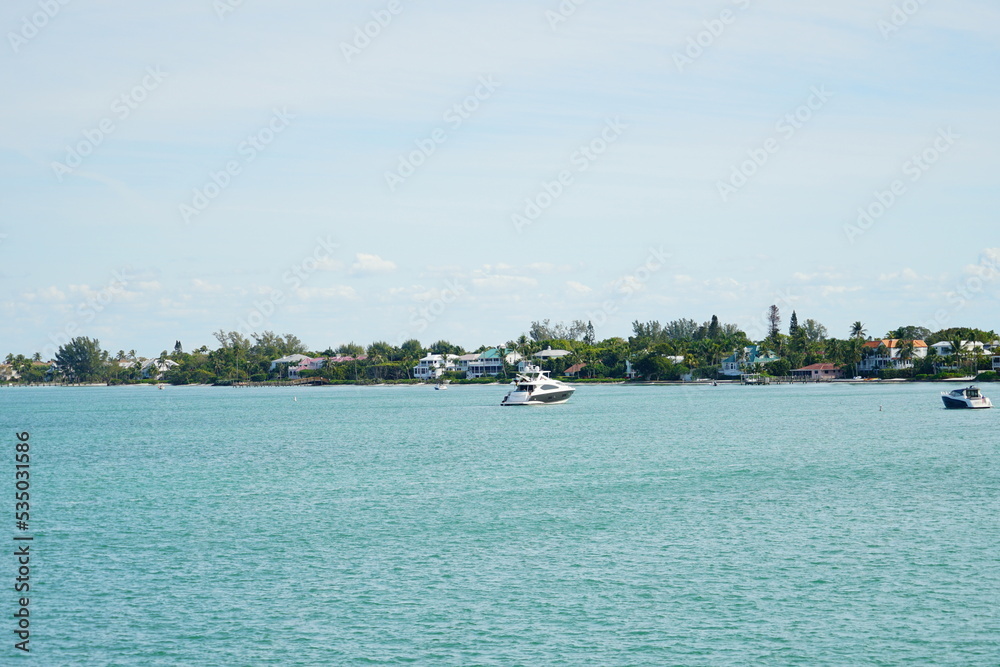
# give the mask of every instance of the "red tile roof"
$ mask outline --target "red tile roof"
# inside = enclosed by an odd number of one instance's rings
[[[800,371],[810,371],[815,370],[828,371],[832,371],[839,370],[839,367],[834,364],[828,363],[817,363],[805,367],[793,370]]]
[[[864,347],[872,348],[876,348],[883,345],[889,348],[901,347],[908,340],[898,339],[883,339],[881,340],[869,341],[864,344]],[[913,340],[913,346],[916,348],[927,347],[926,341],[920,340]]]

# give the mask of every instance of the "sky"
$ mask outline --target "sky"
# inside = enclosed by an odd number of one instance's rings
[[[876,337],[902,325],[1000,329],[998,207],[1000,5],[988,0],[843,0],[836,3],[766,0],[600,2],[596,0],[318,2],[306,0],[176,0],[166,3],[83,0],[8,0],[0,11],[0,91],[0,354],[40,352],[47,358],[74,335],[100,339],[103,348],[153,356],[181,341],[185,349],[214,344],[213,331],[294,333],[316,352],[348,342],[447,340],[471,349],[515,339],[535,320],[593,321],[598,338],[630,335],[632,321],[721,318],[762,339],[768,306],[825,324],[832,336],[845,337],[857,319]]]

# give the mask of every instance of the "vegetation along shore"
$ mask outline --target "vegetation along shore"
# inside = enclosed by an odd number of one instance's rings
[[[922,380],[972,379],[995,382],[1000,366],[1000,336],[995,331],[961,326],[933,332],[921,326],[903,326],[874,338],[860,320],[844,328],[845,338],[830,337],[825,326],[809,318],[800,323],[794,311],[785,329],[777,306],[770,307],[767,337],[753,342],[737,325],[720,322],[716,316],[701,324],[693,320],[632,322],[632,336],[596,340],[593,324],[580,321],[570,323],[532,322],[528,331],[509,341],[468,350],[442,339],[426,347],[413,338],[396,345],[380,340],[364,346],[352,342],[319,350],[309,348],[295,334],[255,333],[248,337],[232,330],[214,333],[218,345],[186,351],[180,341],[152,358],[138,355],[135,350],[112,352],[102,349],[98,339],[76,337],[59,348],[54,359],[44,360],[41,356],[9,353],[0,367],[0,382],[7,384],[113,384],[157,383],[241,386],[248,384],[367,384],[448,381],[458,383],[490,383],[513,377],[521,364],[536,363],[556,376],[579,382],[674,382],[739,380],[748,376],[802,381],[847,379]]]

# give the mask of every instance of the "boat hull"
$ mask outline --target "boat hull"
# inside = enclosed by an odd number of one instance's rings
[[[513,392],[507,395],[501,405],[504,406],[534,406],[562,404],[567,402],[575,390],[570,389],[562,391],[548,393],[540,395],[536,393],[532,395],[528,395],[524,392]]]
[[[987,398],[970,399],[953,397],[944,393],[941,397],[946,409],[983,409],[992,407],[991,401]]]

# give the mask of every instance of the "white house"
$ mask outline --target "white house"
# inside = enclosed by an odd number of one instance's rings
[[[169,359],[161,360],[157,358],[148,360],[141,366],[142,376],[147,379],[161,379],[164,373],[180,365],[176,362]]]
[[[273,372],[278,364],[287,364],[290,366],[296,366],[307,360],[311,360],[308,356],[301,354],[292,354],[272,361],[269,370]]]
[[[858,372],[874,372],[886,369],[901,369],[913,367],[913,359],[922,359],[927,356],[928,346],[924,340],[912,340],[913,346],[911,359],[902,359],[902,349],[905,343],[910,342],[899,339],[884,339],[866,342],[863,347],[865,353],[858,366]]]
[[[414,367],[414,378],[422,380],[438,379],[444,372],[457,370],[456,361],[459,357],[451,354],[443,355],[429,354],[419,361],[418,365]]]
[[[941,341],[928,347],[935,349],[937,356],[948,356],[953,354],[953,347],[950,341]],[[983,343],[976,341],[961,341],[961,348],[964,353],[972,353],[978,350],[983,351],[987,348]]]
[[[468,362],[466,373],[467,379],[472,379],[489,376],[494,377],[503,373],[504,361],[511,366],[521,360],[521,355],[515,352],[502,351],[496,347],[477,354],[477,358]]]
[[[736,353],[723,360],[720,373],[727,376],[738,377],[742,375],[745,371],[746,366],[753,364],[763,364],[779,360],[779,357],[767,351],[763,351],[756,345],[752,345],[744,348],[742,354]]]
[[[288,378],[299,378],[302,371],[311,370],[321,370],[327,361],[327,358],[323,357],[314,358],[304,357],[297,366],[288,368]]]
[[[468,368],[470,363],[478,360],[480,355],[477,353],[472,353],[459,356],[455,361],[456,369],[459,372],[468,373]]]

